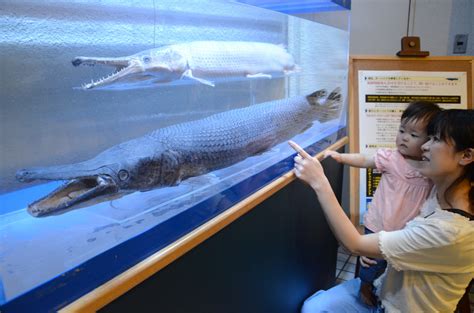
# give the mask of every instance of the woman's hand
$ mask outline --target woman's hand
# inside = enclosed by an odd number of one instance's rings
[[[315,191],[319,191],[324,186],[330,185],[324,173],[324,171],[320,163],[317,159],[312,157],[298,145],[292,141],[289,141],[290,146],[298,152],[298,155],[294,158],[295,164],[294,172],[297,177],[302,180],[309,184]]]
[[[337,238],[341,241],[343,245],[353,253],[359,255],[364,255],[376,258],[383,258],[379,246],[379,234],[377,233],[361,236],[347,216],[338,201],[335,195],[319,161],[315,158],[313,158],[296,143],[289,141],[290,146],[299,153],[295,158],[295,167],[294,172],[296,176],[310,185],[315,191],[322,209]]]
[[[359,261],[361,265],[362,266],[366,268],[371,267],[369,266],[374,265],[378,263],[374,260],[370,258],[364,256],[360,256]]]

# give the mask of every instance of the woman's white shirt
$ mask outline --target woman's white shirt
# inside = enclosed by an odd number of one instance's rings
[[[465,289],[474,276],[474,222],[459,214],[446,211],[441,209],[436,198],[436,191],[432,190],[431,194],[423,206],[420,215],[411,221],[401,230],[389,232],[381,231],[379,237],[380,250],[388,262],[388,267],[384,274],[374,282],[379,298],[385,308],[386,312],[453,312]]]

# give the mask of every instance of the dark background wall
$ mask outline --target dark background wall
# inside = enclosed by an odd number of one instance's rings
[[[326,222],[314,192],[310,188],[299,181],[295,181],[213,236],[138,286],[105,307],[100,312],[133,312],[196,313],[231,312],[260,313],[270,312],[277,313],[299,312],[303,300],[319,289],[331,287],[334,283],[337,252],[337,243]],[[342,166],[331,160],[324,160],[323,165],[337,196],[340,197],[342,185]]]

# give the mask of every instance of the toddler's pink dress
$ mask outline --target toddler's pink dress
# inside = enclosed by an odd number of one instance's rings
[[[431,181],[423,176],[414,168],[408,163],[398,150],[392,149],[378,149],[374,157],[375,163],[377,168],[382,174],[381,179],[374,195],[373,201],[369,204],[369,208],[364,217],[364,226],[374,232],[399,230],[404,227],[406,223],[418,215],[421,207],[427,198],[433,185]]]

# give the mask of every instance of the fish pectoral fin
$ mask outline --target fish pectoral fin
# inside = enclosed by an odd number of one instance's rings
[[[272,77],[272,75],[268,74],[260,73],[256,73],[258,74],[247,74],[246,77],[249,78],[266,78],[271,79]]]
[[[181,78],[188,78],[196,81],[203,84],[213,87],[215,87],[215,85],[213,82],[203,79],[195,77],[192,75],[192,71],[189,69],[183,73]]]

